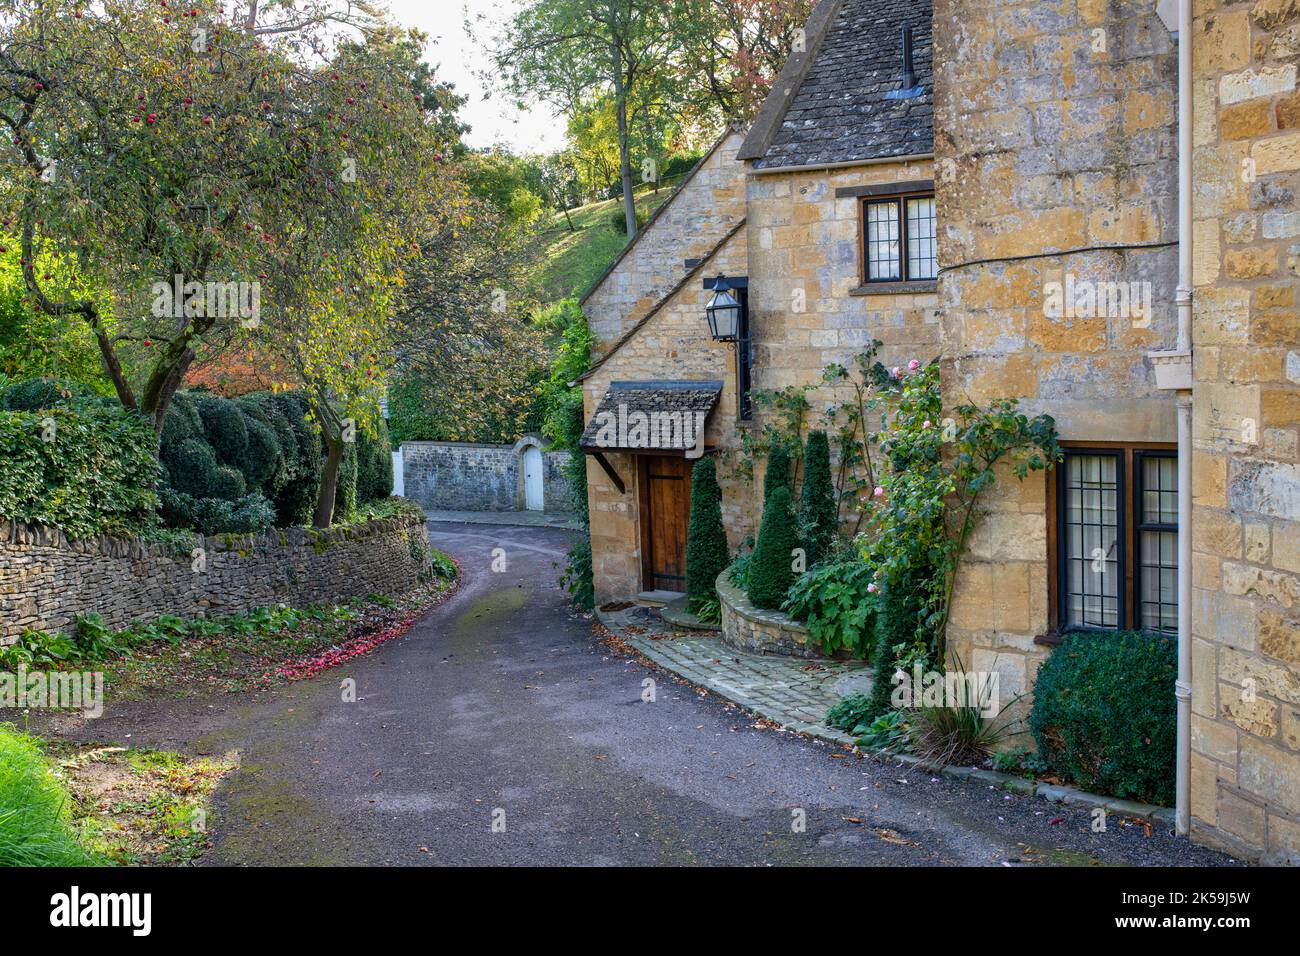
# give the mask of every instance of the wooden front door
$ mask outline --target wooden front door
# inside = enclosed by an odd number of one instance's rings
[[[644,587],[649,590],[685,591],[686,552],[690,507],[690,487],[693,462],[680,456],[645,456],[640,459],[641,475],[641,520]]]

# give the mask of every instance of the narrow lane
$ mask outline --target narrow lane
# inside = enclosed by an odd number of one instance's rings
[[[848,756],[815,742],[754,727],[746,714],[602,645],[586,619],[572,612],[557,582],[568,533],[553,529],[434,523],[432,541],[461,560],[465,580],[459,592],[404,636],[351,665],[272,695],[194,742],[205,749],[239,746],[244,764],[218,794],[210,863],[511,864],[830,864],[871,865],[1087,863],[1093,853],[1109,862],[1216,863],[1214,854],[1113,821],[1106,834],[1092,834],[1088,814]],[[345,704],[339,685],[348,676],[356,680],[358,701]],[[647,677],[655,682],[655,701],[642,701]]]

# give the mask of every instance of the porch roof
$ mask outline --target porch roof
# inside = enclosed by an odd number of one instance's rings
[[[615,381],[610,384],[585,429],[579,445],[584,451],[597,452],[606,451],[663,452],[684,451],[698,445],[705,421],[719,400],[724,384],[719,380],[646,380],[642,381]]]

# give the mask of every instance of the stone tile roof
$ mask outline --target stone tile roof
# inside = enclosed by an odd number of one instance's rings
[[[718,401],[724,384],[719,380],[649,380],[645,381],[616,381],[611,383],[583,433],[579,447],[592,451],[640,450],[683,451],[696,445],[707,417]]]
[[[745,158],[754,158],[755,169],[846,163],[859,160],[932,153],[933,145],[932,0],[840,0],[811,56],[796,90],[786,98],[779,78],[771,96],[785,98],[788,103],[777,127],[771,130],[761,153],[748,142]],[[900,89],[902,74],[901,29],[905,23],[912,26],[914,70],[921,95],[899,99],[886,98],[887,93]]]

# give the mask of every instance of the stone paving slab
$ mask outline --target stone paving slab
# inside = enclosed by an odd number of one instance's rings
[[[744,652],[724,643],[716,633],[676,632],[657,616],[639,607],[612,613],[599,613],[603,623],[615,630],[629,646],[666,669],[763,717],[789,728],[836,743],[851,744],[854,738],[822,723],[827,710],[848,693],[870,690],[870,670],[863,662],[819,661]]]

